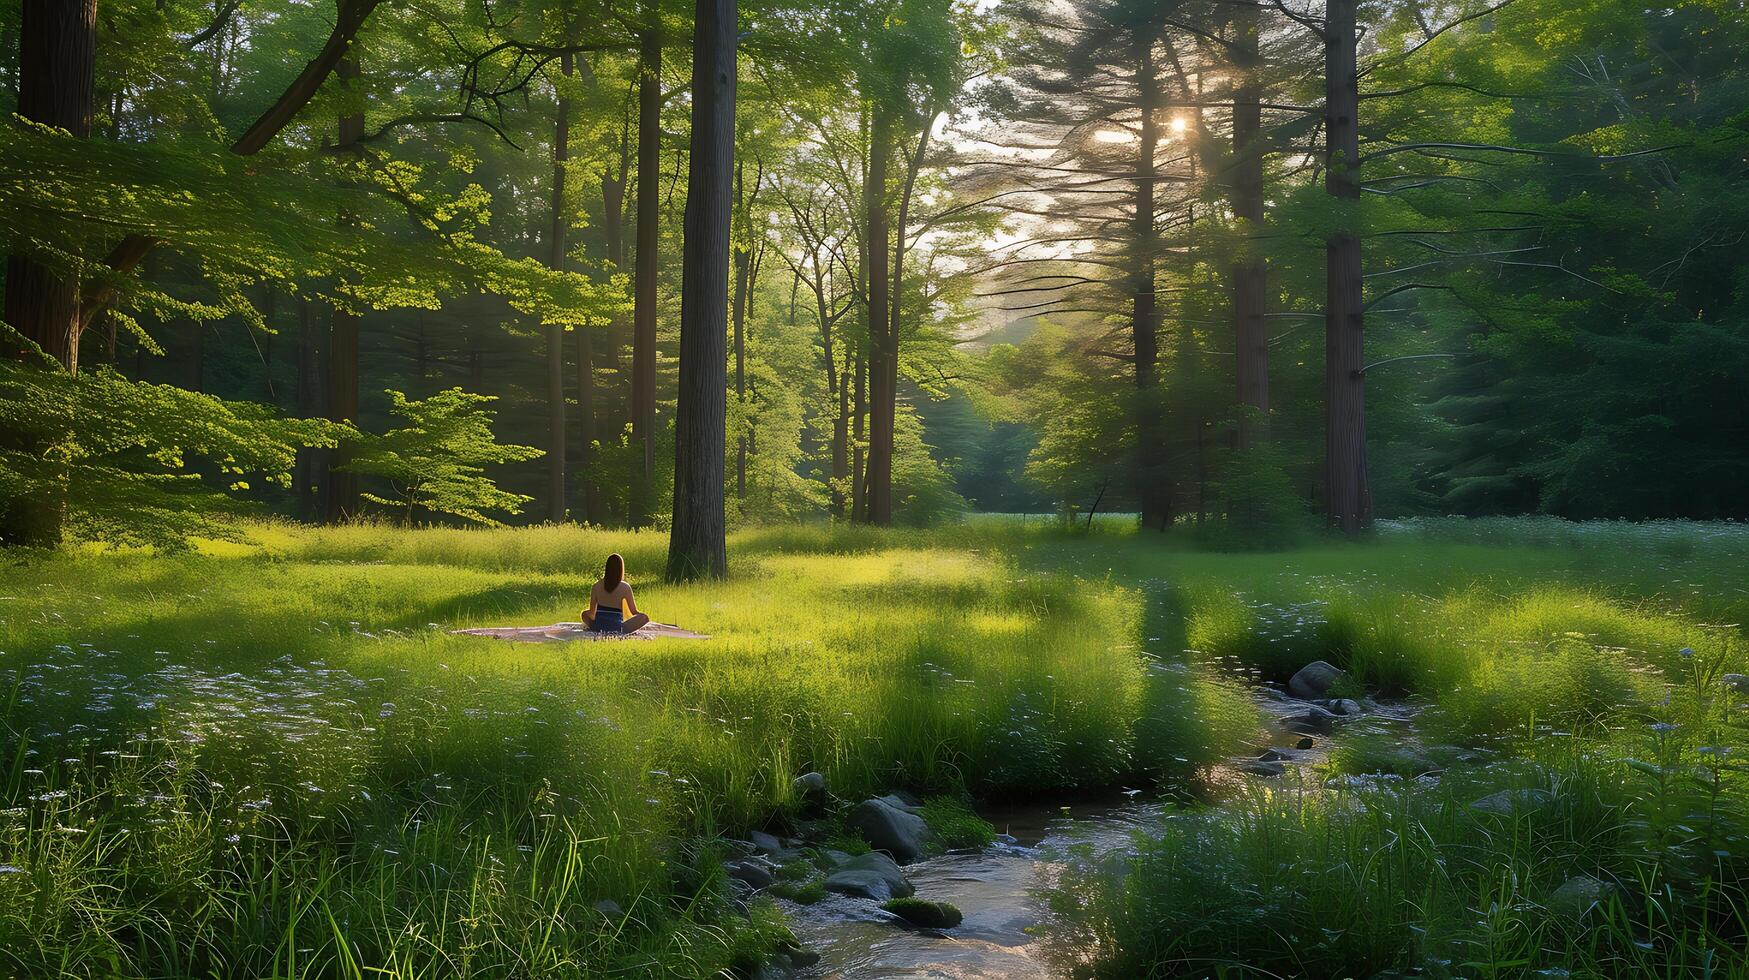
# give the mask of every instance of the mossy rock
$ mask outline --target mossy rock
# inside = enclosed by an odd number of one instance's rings
[[[936,902],[910,897],[892,899],[882,904],[881,908],[919,927],[943,929],[953,928],[961,924],[963,917],[959,909],[950,903]]]

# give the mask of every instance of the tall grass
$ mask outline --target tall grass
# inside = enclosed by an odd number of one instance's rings
[[[21,975],[523,976],[604,974],[706,976],[753,963],[783,929],[765,910],[741,916],[722,879],[715,836],[784,825],[798,810],[790,779],[817,768],[845,800],[899,786],[948,795],[1043,797],[1186,773],[1228,756],[1257,733],[1257,714],[1226,665],[1284,679],[1308,659],[1332,659],[1369,690],[1431,701],[1426,729],[1478,763],[1475,773],[1389,799],[1287,794],[1182,817],[1119,884],[1087,879],[1065,894],[1107,972],[1206,972],[1183,958],[1365,964],[1514,963],[1535,949],[1584,952],[1596,970],[1730,963],[1719,944],[1740,935],[1740,726],[1717,678],[1743,665],[1740,629],[1703,627],[1742,610],[1749,546],[1730,532],[1611,529],[1599,545],[1572,528],[1475,532],[1445,524],[1388,529],[1371,541],[1268,554],[1203,554],[1103,521],[1086,533],[1043,522],[984,520],[928,532],[799,526],[737,533],[727,582],[676,587],[643,578],[662,561],[662,536],[561,528],[482,531],[255,526],[250,541],[178,556],[88,551],[0,567],[0,971]],[[710,641],[524,646],[449,634],[450,628],[572,620],[607,551],[625,553],[642,608],[713,637]],[[1630,897],[1619,932],[1567,931],[1535,912],[1563,861],[1607,875]],[[1506,780],[1576,791],[1558,825],[1500,829],[1471,818],[1463,797]],[[1221,910],[1258,894],[1292,924],[1292,954]],[[1355,769],[1388,754],[1358,743],[1332,758]],[[1495,922],[1484,947],[1471,920]]]
[[[847,800],[896,787],[988,797],[1096,789],[1145,773],[1181,772],[1220,757],[1256,726],[1244,693],[1202,671],[1156,671],[1137,650],[1142,604],[1133,592],[1027,571],[995,549],[972,550],[914,535],[820,529],[750,532],[735,539],[736,575],[724,583],[676,587],[637,578],[660,561],[660,538],[568,529],[404,532],[366,526],[317,532],[263,525],[250,548],[176,556],[74,553],[0,572],[0,695],[8,699],[0,847],[0,962],[13,973],[101,976],[269,975],[512,976],[608,972],[708,976],[769,946],[780,925],[735,914],[710,839],[783,823],[797,808],[792,777],[817,768]],[[608,550],[625,553],[644,609],[716,637],[708,641],[531,646],[450,635],[450,627],[570,620]],[[1205,711],[1214,723],[1170,728],[1157,722]]]

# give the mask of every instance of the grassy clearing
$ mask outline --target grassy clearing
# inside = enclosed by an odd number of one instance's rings
[[[1484,764],[1397,804],[1276,795],[1196,816],[1145,853],[1127,879],[1086,878],[1063,898],[1113,976],[1168,972],[1185,957],[1288,964],[1279,944],[1206,911],[1267,891],[1302,964],[1470,962],[1455,958],[1480,910],[1532,908],[1570,865],[1619,882],[1631,931],[1569,930],[1598,967],[1681,967],[1742,932],[1738,769],[1728,753],[1744,741],[1716,675],[1744,667],[1740,630],[1702,627],[1745,611],[1749,540],[1737,528],[1584,528],[1542,523],[1397,527],[1365,545],[1322,545],[1285,554],[1196,554],[1102,524],[1090,536],[993,518],[929,533],[795,527],[744,532],[730,542],[735,575],[726,583],[675,588],[637,578],[662,564],[664,537],[562,529],[479,531],[255,528],[253,544],[179,556],[79,553],[0,569],[0,696],[7,698],[0,825],[0,961],[10,973],[100,976],[264,975],[495,976],[623,972],[703,976],[756,959],[783,930],[769,913],[734,914],[712,838],[785,823],[798,809],[790,778],[813,767],[846,799],[899,787],[944,797],[1047,796],[1184,773],[1223,757],[1252,736],[1258,719],[1226,665],[1281,677],[1312,658],[1334,659],[1369,686],[1433,701],[1426,728]],[[716,638],[707,642],[518,646],[447,634],[450,627],[571,620],[604,554],[625,553],[643,608]],[[1558,824],[1484,829],[1458,803],[1512,781],[1578,788]],[[1563,950],[1550,917],[1500,918],[1514,941],[1462,955],[1502,965],[1527,948]],[[1350,770],[1419,768],[1396,747],[1352,744],[1334,758]],[[1435,897],[1377,880],[1382,863],[1426,859],[1397,867],[1398,883],[1445,871]],[[1720,761],[1702,801],[1691,769]],[[1311,956],[1324,928],[1348,937]],[[1646,910],[1655,886],[1680,899]],[[1214,930],[1178,928],[1201,914]]]
[[[76,554],[5,570],[0,638],[8,701],[6,812],[0,826],[1,957],[16,972],[138,975],[353,974],[367,966],[397,976],[545,974],[616,969],[706,975],[770,945],[772,926],[732,915],[709,838],[786,820],[795,773],[818,768],[845,798],[896,787],[987,796],[1103,787],[1140,771],[1184,770],[1215,757],[1255,723],[1238,689],[1198,674],[1155,678],[1136,649],[1139,601],[1125,590],[1077,591],[1001,556],[913,536],[805,531],[751,533],[736,540],[737,577],[719,586],[640,585],[640,603],[662,617],[718,636],[712,642],[525,646],[447,635],[447,627],[569,619],[606,551],[625,552],[633,573],[659,566],[660,537],[563,530],[413,533],[367,528],[312,532],[263,527],[255,550],[176,556]],[[1136,738],[1149,713],[1188,714],[1190,702],[1217,706],[1222,723],[1181,745]]]

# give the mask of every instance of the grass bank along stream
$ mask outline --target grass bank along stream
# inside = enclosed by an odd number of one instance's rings
[[[703,976],[766,950],[781,926],[770,912],[731,915],[713,836],[781,822],[796,806],[790,778],[817,767],[846,798],[899,786],[989,797],[1062,793],[1210,764],[1254,736],[1256,711],[1215,658],[1229,656],[1275,677],[1318,655],[1338,660],[1371,689],[1422,695],[1439,739],[1491,754],[1473,779],[1598,788],[1560,822],[1507,833],[1455,821],[1428,861],[1526,872],[1523,892],[1494,892],[1497,875],[1452,872],[1438,908],[1356,874],[1347,904],[1308,900],[1296,877],[1376,866],[1415,837],[1394,824],[1367,838],[1342,805],[1291,811],[1273,794],[1252,814],[1210,815],[1176,852],[1170,836],[1125,879],[1080,880],[1064,894],[1079,949],[1117,970],[1167,971],[1186,958],[1302,957],[1325,928],[1351,937],[1364,920],[1368,961],[1400,967],[1456,958],[1415,930],[1504,901],[1541,902],[1554,870],[1538,856],[1619,855],[1592,870],[1643,879],[1617,938],[1586,941],[1617,957],[1621,943],[1679,944],[1697,957],[1743,929],[1736,824],[1744,799],[1734,758],[1700,751],[1743,744],[1716,675],[1741,669],[1740,633],[1697,624],[1740,621],[1749,546],[1739,529],[1440,525],[1391,531],[1375,543],[1270,555],[1194,555],[1121,534],[1068,537],[1003,521],[925,534],[806,530],[744,532],[732,542],[736,576],[724,584],[675,588],[639,581],[641,606],[717,638],[707,642],[524,647],[446,635],[446,627],[569,620],[605,552],[625,552],[634,579],[661,566],[661,537],[545,529],[493,532],[257,529],[255,545],[182,556],[83,553],[12,566],[0,573],[0,672],[7,701],[0,845],[0,961],[10,972],[88,975],[533,975],[620,970]],[[1294,922],[1292,951],[1249,940],[1262,928],[1239,920],[1184,947],[1147,925],[1182,897],[1175,857],[1206,854],[1202,896],[1273,894]],[[1719,759],[1705,832],[1678,816],[1697,801],[1688,788],[1643,796],[1644,781],[1688,786],[1693,763]],[[1359,771],[1423,766],[1359,743],[1333,763]],[[1647,896],[1681,886],[1663,921],[1644,928]],[[1508,847],[1506,865],[1476,859],[1481,840]],[[1511,943],[1463,955],[1525,957]],[[1421,825],[1424,798],[1392,811]]]

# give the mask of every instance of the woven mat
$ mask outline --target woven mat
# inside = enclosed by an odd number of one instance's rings
[[[673,639],[709,639],[710,637],[667,624],[651,623],[632,634],[605,633],[590,631],[580,623],[560,623],[551,626],[531,627],[501,627],[454,630],[455,634],[481,636],[517,642],[550,643],[581,641],[607,641]]]

